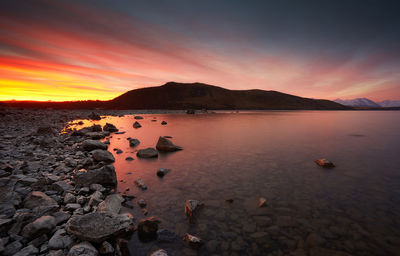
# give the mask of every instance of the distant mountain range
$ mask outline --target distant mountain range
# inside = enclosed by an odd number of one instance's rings
[[[385,108],[392,107],[400,107],[400,100],[396,101],[392,100],[387,100],[380,102],[375,102],[369,99],[365,98],[354,98],[356,99],[351,99],[347,100],[337,99],[333,101],[346,106],[357,107],[370,107],[374,108],[387,107]]]

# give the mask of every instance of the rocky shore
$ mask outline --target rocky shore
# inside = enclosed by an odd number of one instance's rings
[[[125,199],[116,193],[117,179],[113,165],[114,157],[107,149],[107,145],[97,140],[117,131],[111,124],[104,128],[97,124],[79,131],[61,132],[68,122],[75,119],[97,118],[96,114],[85,111],[2,109],[0,115],[0,254],[7,256],[49,255],[54,256],[68,255],[73,256],[84,255],[88,256],[103,255],[127,255],[127,239],[136,229],[131,214],[120,214],[121,206]],[[128,112],[118,112],[98,112],[102,115],[122,115]]]

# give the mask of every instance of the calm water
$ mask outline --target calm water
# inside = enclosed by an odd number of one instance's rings
[[[396,255],[400,250],[400,112],[378,111],[272,111],[270,112],[224,113],[195,115],[177,114],[143,115],[142,128],[133,129],[133,116],[109,117],[93,123],[113,123],[126,134],[112,135],[109,149],[117,159],[115,165],[119,181],[118,190],[122,192],[129,188],[128,194],[136,195],[134,205],[133,214],[138,220],[144,217],[136,203],[137,199],[146,199],[149,216],[156,216],[162,219],[161,227],[175,232],[180,236],[187,232],[201,237],[208,243],[197,251],[186,247],[179,239],[174,243],[140,243],[135,233],[131,242],[132,255],[146,255],[151,249],[163,248],[171,255],[287,255],[291,252],[295,255],[367,255]],[[138,159],[135,154],[137,149],[155,146],[159,136],[172,135],[172,141],[185,149],[174,153],[161,154],[158,159]],[[200,210],[195,224],[189,224],[184,213],[184,204],[187,199],[201,200],[206,205]],[[319,167],[312,161],[323,156],[336,164],[336,168],[328,170]],[[160,167],[173,169],[163,179],[157,178],[156,171]],[[132,182],[140,177],[149,188],[145,191],[139,190]],[[141,142],[136,148],[130,148],[126,137],[138,138]],[[267,199],[268,208],[257,208],[259,196]],[[115,154],[114,147],[124,150],[123,154]],[[130,155],[135,159],[129,162],[124,159]],[[160,123],[163,119],[169,123],[164,127]],[[225,202],[230,198],[234,199],[233,203]],[[150,121],[155,117],[157,122]]]

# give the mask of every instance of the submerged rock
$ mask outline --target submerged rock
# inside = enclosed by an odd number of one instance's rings
[[[315,163],[320,166],[326,168],[332,168],[336,166],[331,162],[324,158],[321,159],[319,159],[315,160]]]
[[[191,109],[188,109],[186,112],[186,114],[195,114],[195,110]]]
[[[161,168],[157,171],[157,176],[162,177],[166,175],[167,173],[171,171],[171,169]]]
[[[92,151],[92,155],[94,160],[101,162],[99,161],[103,161],[109,163],[116,161],[115,160],[115,159],[111,152],[110,152],[106,150],[97,149],[97,150]]]
[[[166,229],[161,229],[157,231],[157,240],[158,242],[169,243],[174,243],[177,238],[177,234],[173,232]]]
[[[146,207],[147,204],[145,200],[143,199],[139,199],[141,200],[137,200],[139,201],[137,202],[140,208],[142,208]]]
[[[186,233],[183,238],[184,241],[190,246],[195,249],[199,249],[204,243],[204,241],[198,237],[191,235],[187,233]]]
[[[104,125],[103,130],[104,131],[112,132],[116,132],[120,131],[115,127],[116,126],[110,123],[106,123],[106,125]]]
[[[156,149],[152,148],[145,148],[147,149],[142,149],[138,150],[137,155],[138,157],[143,158],[153,158],[158,157],[158,153]]]
[[[80,215],[76,215],[70,218],[70,219],[67,223],[66,228],[67,232],[74,235],[80,239],[85,241],[89,241],[93,242],[100,243],[110,238],[112,238],[129,231],[133,225],[133,220],[131,216],[124,214],[115,214],[108,212],[95,212],[79,216]]]
[[[182,147],[174,145],[170,140],[162,136],[160,136],[156,146],[157,150],[167,152],[171,152],[180,150],[184,149]]]
[[[134,128],[138,128],[142,127],[140,123],[136,121],[135,121],[133,125]]]
[[[88,170],[82,169],[76,172],[73,178],[73,179],[76,184],[85,186],[91,184],[99,184],[105,186],[116,186],[117,184],[117,179],[115,169],[113,165],[107,165],[98,169]]]
[[[146,190],[147,188],[147,187],[142,180],[143,179],[138,178],[140,179],[137,179],[134,181],[135,185],[143,190]]]
[[[154,217],[150,217],[150,218],[140,220],[137,231],[138,231],[138,236],[140,240],[145,241],[150,241],[156,239],[157,236],[158,224],[161,222]]]

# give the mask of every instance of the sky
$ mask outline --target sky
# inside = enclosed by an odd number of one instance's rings
[[[305,97],[326,99],[366,97],[376,101],[389,99],[400,100],[400,14],[400,2],[385,0],[283,0],[277,1],[204,0],[200,1],[184,0],[118,1],[114,0],[58,1],[27,0],[0,1],[0,100],[39,100],[43,101],[86,100],[108,100],[132,89],[161,85],[169,81],[182,82],[201,82],[235,90],[254,89],[273,90]]]

